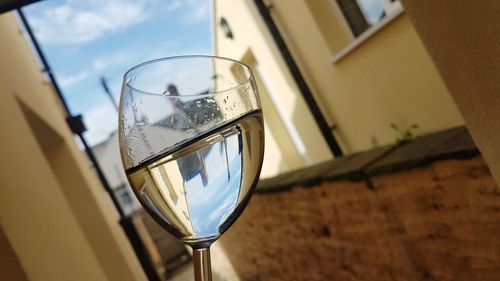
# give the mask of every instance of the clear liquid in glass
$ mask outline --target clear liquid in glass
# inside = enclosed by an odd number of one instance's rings
[[[194,247],[205,247],[217,239],[236,219],[245,207],[257,182],[261,167],[264,146],[262,113],[258,110],[223,125],[186,142],[181,145],[147,160],[135,167],[127,170],[127,175],[137,197],[143,206],[155,219],[158,223],[185,243]]]

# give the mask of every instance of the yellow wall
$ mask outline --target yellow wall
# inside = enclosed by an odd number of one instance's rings
[[[500,66],[499,62],[500,54],[500,22],[498,18],[500,11],[500,1],[468,1],[464,0],[448,1],[416,0],[403,0],[414,25],[437,66],[442,77],[463,115],[470,133],[481,151],[498,183],[500,183],[500,151],[499,147],[500,139],[500,85],[499,80]]]
[[[335,53],[346,47],[354,38],[347,23],[343,18],[340,9],[334,0],[304,0],[312,15],[314,15],[313,19],[326,42],[330,51]]]
[[[15,281],[28,281],[27,277],[22,268],[17,257],[12,248],[4,233],[0,225],[0,275],[2,278],[2,280]]]
[[[87,161],[75,145],[73,136],[66,125],[61,107],[35,60],[13,14],[9,13],[0,16],[0,139],[0,203],[0,224],[6,237],[22,268],[29,280],[147,280],[124,234],[118,224],[115,212],[100,184],[90,169]]]
[[[303,0],[273,0],[273,14],[281,29],[287,36],[288,42],[318,100],[324,105],[325,112],[339,127],[338,133],[342,138],[348,151],[357,151],[371,148],[373,138],[379,144],[386,144],[394,141],[395,135],[389,124],[394,123],[402,127],[415,123],[419,125],[422,133],[425,133],[463,124],[463,120],[430,59],[407,17],[404,13],[374,35],[336,64],[332,64],[330,60],[333,55],[314,20],[314,15]]]
[[[334,35],[324,31],[328,21],[320,17],[328,16],[325,10],[328,6],[323,1],[295,0],[269,0],[272,15],[299,67],[329,123],[338,125],[336,134],[345,152],[350,153],[395,142],[396,133],[389,125],[393,123],[403,128],[412,124],[418,124],[422,134],[463,124],[463,120],[430,59],[407,17],[404,13],[388,24],[334,65],[331,61],[336,52],[351,40],[340,20],[335,20],[334,28],[339,34],[338,41],[334,41]],[[270,69],[272,64],[276,64],[275,72],[268,71],[280,92],[297,92],[289,76],[285,75],[288,85],[280,85],[278,79],[280,71],[287,73],[287,69],[282,62],[267,29],[261,27],[261,16],[255,12],[253,1],[245,0],[233,1],[219,0],[215,2],[217,15],[224,15],[233,29],[235,36],[234,40],[222,39],[218,31],[215,39],[217,53],[221,55],[234,55],[238,59],[238,54],[250,46],[256,57],[266,47],[273,51],[264,59],[257,59]],[[296,99],[293,122],[301,123],[304,107],[297,108],[304,101]],[[332,10],[329,14],[333,17],[340,16],[331,4]],[[287,96],[281,96],[279,100],[287,104]],[[260,34],[256,34],[251,30],[260,27]]]
[[[252,58],[249,63],[253,63],[254,73],[258,74],[258,68],[263,72],[267,81],[272,82],[272,87],[273,99],[269,96],[261,81],[258,81],[263,96],[265,121],[267,130],[266,135],[266,149],[262,176],[272,176],[278,172],[282,172],[321,162],[333,158],[315,122],[283,61],[277,48],[267,43],[273,39],[267,33],[267,29],[260,19],[252,1],[242,0],[214,0],[214,41],[216,54],[244,61],[248,59],[248,53]],[[299,151],[294,143],[293,150],[288,142],[291,136],[282,137],[282,125],[274,117],[278,114],[288,119],[295,129],[305,147],[305,151]],[[234,40],[226,38],[219,27],[219,21],[221,16],[225,17],[229,22],[235,36]],[[280,104],[280,114],[268,103],[274,99]],[[289,159],[286,161],[275,161],[280,159]]]

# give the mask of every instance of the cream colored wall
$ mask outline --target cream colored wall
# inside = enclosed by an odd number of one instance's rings
[[[88,166],[88,162],[77,148],[74,139],[65,122],[61,107],[35,60],[25,39],[19,30],[16,18],[12,13],[0,15],[0,93],[0,153],[2,161],[0,171],[0,223],[29,280],[147,280],[128,242],[117,221],[116,213],[102,187]]]
[[[349,43],[349,39],[340,20],[328,21],[322,18],[328,16],[326,3],[322,0],[268,0],[272,16],[329,123],[338,125],[336,133],[345,153],[351,153],[394,142],[397,133],[389,126],[393,123],[403,128],[412,124],[418,124],[422,134],[464,124],[463,120],[414,29],[404,13],[388,24],[335,64],[330,61],[339,49]],[[270,75],[277,86],[285,89],[295,84],[288,75],[282,82],[290,85],[279,85],[278,71],[287,71],[281,60],[281,56],[276,50],[267,28],[261,26],[260,21],[261,16],[255,12],[253,1],[228,1],[220,0],[215,2],[220,14],[224,15],[235,32],[235,40],[222,39],[217,27],[216,46],[219,54],[232,54],[236,57],[249,46],[257,54],[257,50],[272,49],[264,60],[266,65],[278,64],[274,71]],[[327,33],[325,30],[330,21],[338,35],[337,41],[332,33]],[[333,18],[340,14],[333,8],[329,13]],[[299,115],[292,119],[298,124],[303,120]],[[287,96],[281,96],[280,100],[287,104]],[[294,112],[301,112],[302,108]]]
[[[488,164],[498,184],[500,182],[500,94],[499,74],[500,70],[500,22],[498,18],[500,11],[500,1],[468,1],[464,0],[448,1],[416,0],[402,0],[412,21],[422,40],[433,59],[442,77],[463,115],[467,126],[474,140]]]
[[[304,0],[311,13],[314,15],[313,19],[318,27],[326,42],[330,51],[334,53],[338,52],[347,46],[354,38],[347,23],[343,18],[340,9],[334,0]]]
[[[2,280],[15,281],[28,281],[27,277],[22,268],[17,257],[5,235],[0,225],[0,275]]]
[[[388,124],[393,123],[402,127],[415,123],[419,125],[422,134],[463,124],[463,120],[424,48],[407,17],[404,13],[370,38],[336,64],[331,64],[330,59],[334,55],[329,48],[325,38],[321,33],[308,6],[301,0],[272,0],[274,18],[282,31],[286,34],[285,38],[310,86],[331,121],[338,125],[338,131],[348,152],[353,152],[371,148],[374,141],[380,145],[394,142],[395,134]]]
[[[214,0],[214,17],[216,21],[214,25],[214,39],[215,51],[217,55],[243,60],[248,52],[252,53],[256,64],[266,73],[267,77],[273,84],[273,92],[280,104],[282,114],[288,118],[295,127],[306,149],[302,154],[299,150],[293,153],[300,153],[300,160],[290,162],[283,165],[276,162],[277,167],[272,168],[268,166],[270,170],[283,171],[321,162],[333,158],[316,124],[285,65],[279,52],[274,45],[267,44],[272,40],[251,0]],[[228,20],[235,37],[234,40],[226,38],[219,27],[219,20],[222,15]],[[283,152],[275,149],[266,149],[265,158],[270,159],[283,159]],[[266,126],[273,130],[272,120],[265,120]],[[273,133],[268,133],[265,137],[269,139],[275,137]],[[282,140],[276,139],[269,142],[280,144]],[[263,171],[267,175],[272,175],[272,172]],[[261,95],[267,94],[263,90]]]

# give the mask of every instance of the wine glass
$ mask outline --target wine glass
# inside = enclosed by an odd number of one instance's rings
[[[262,114],[255,81],[251,70],[247,65],[231,59],[212,56],[195,55],[163,58],[146,62],[133,67],[124,76],[120,102],[119,125],[119,140],[123,166],[136,196],[144,208],[162,227],[192,248],[196,281],[211,280],[210,256],[209,248],[234,222],[246,206],[253,192],[261,170],[264,150],[264,134]]]

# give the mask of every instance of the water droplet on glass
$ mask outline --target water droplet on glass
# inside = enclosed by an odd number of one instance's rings
[[[135,156],[132,149],[130,148],[129,147],[127,151],[128,155],[132,158],[135,157]]]

